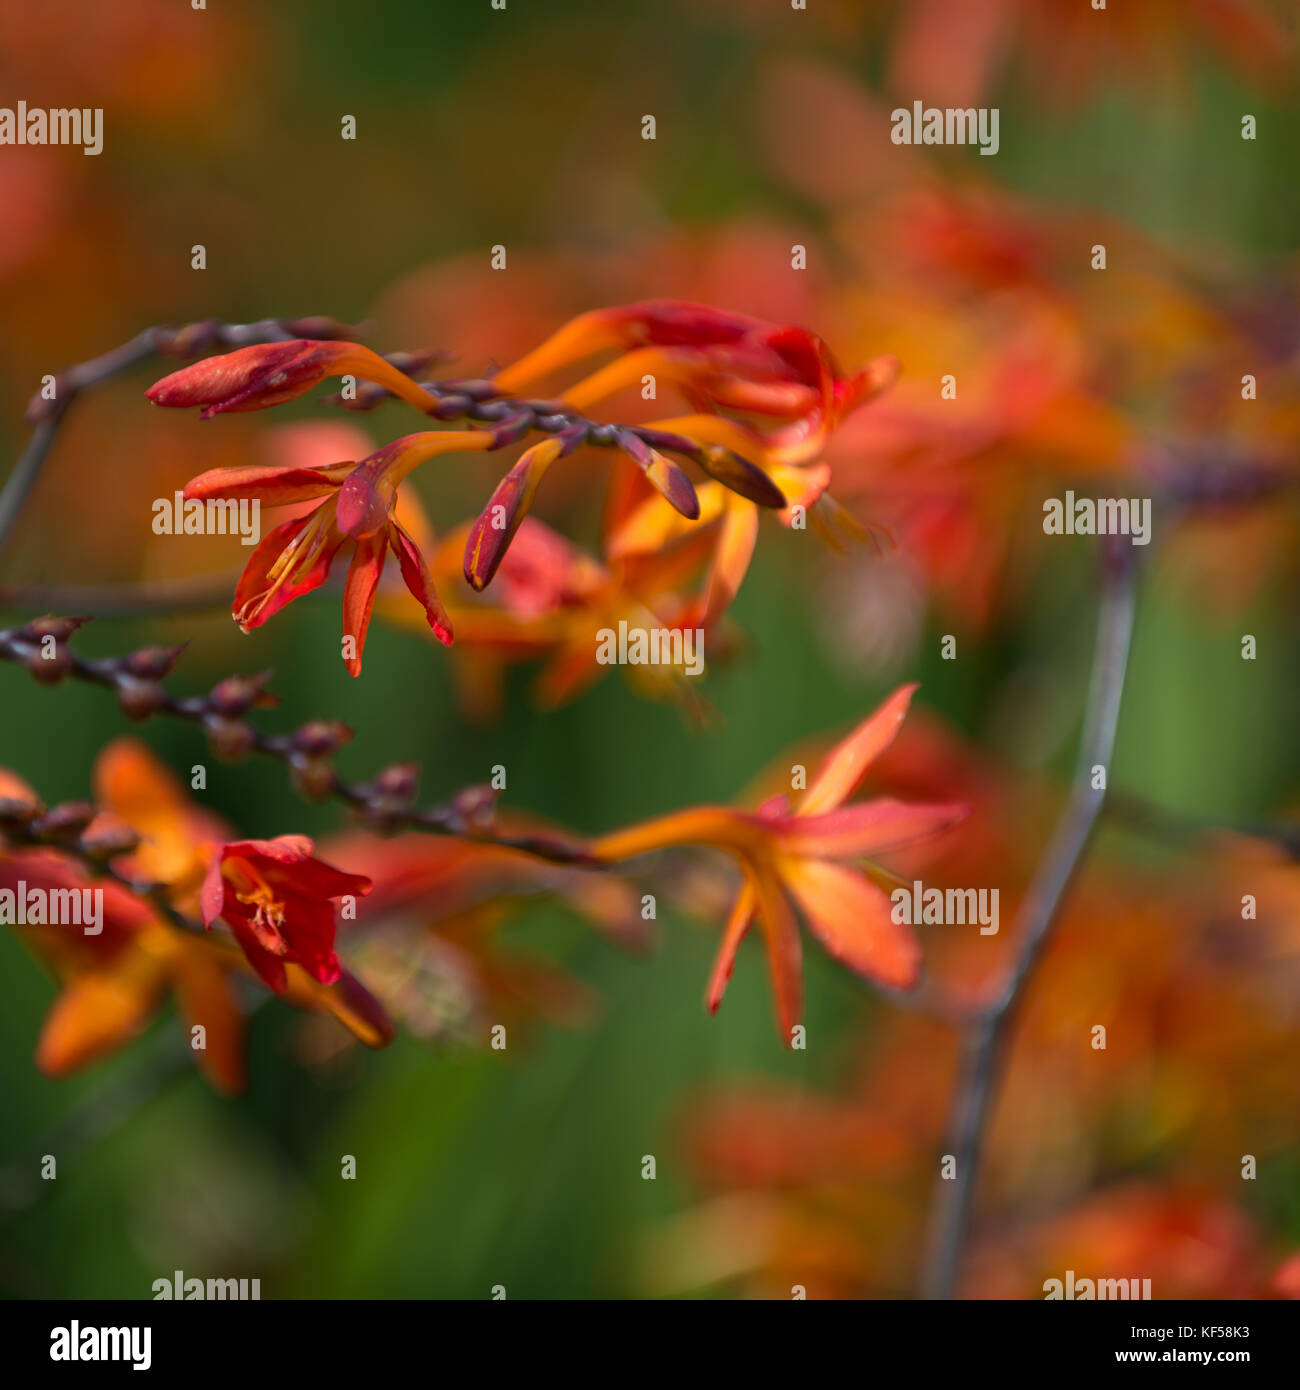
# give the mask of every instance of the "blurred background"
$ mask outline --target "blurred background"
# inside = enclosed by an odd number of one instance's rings
[[[1108,822],[1034,987],[996,1119],[966,1293],[1034,1297],[1063,1270],[1155,1277],[1156,1292],[1247,1297],[1283,1288],[1300,1235],[1300,884],[1261,840],[1243,858],[1186,823],[1249,828],[1297,809],[1295,464],[1300,307],[1297,10],[1256,1],[1125,4],[1102,16],[1065,0],[767,3],[715,0],[597,3],[216,5],[127,0],[97,9],[51,0],[0,14],[0,88],[31,106],[102,106],[104,151],[0,147],[0,437],[11,460],[27,438],[21,412],[43,375],[102,352],[152,323],[323,314],[359,324],[379,351],[447,347],[465,376],[508,362],[577,311],[647,297],[689,298],[814,329],[846,365],[893,351],[904,369],[895,389],[846,424],[829,451],[839,501],[895,538],[885,555],[831,552],[771,525],[733,610],[739,651],[702,689],[714,712],[703,729],[613,676],[558,711],[537,712],[526,666],[510,672],[500,717],[486,722],[459,698],[451,658],[412,626],[375,623],[359,681],[340,670],[336,598],[317,596],[243,637],[222,605],[162,618],[100,618],[77,641],[90,654],[189,640],[174,689],[273,666],[283,706],[264,726],[340,717],[359,732],[340,764],[350,776],[417,759],[428,799],[509,768],[507,803],[588,832],[736,793],[789,746],[855,723],[901,680],[921,681],[915,733],[881,775],[891,786],[968,792],[981,814],[952,850],[949,882],[1002,886],[1005,923],[1070,773],[1090,654],[1096,585],[1089,542],[1041,537],[1041,500],[1075,484],[1158,499],[1111,787],[1177,818],[1155,834]],[[31,1059],[54,986],[16,940],[0,936],[0,1070],[4,1091],[0,1288],[12,1295],[145,1297],[164,1274],[261,1276],[263,1297],[565,1296],[905,1295],[914,1291],[954,1052],[942,1028],[895,1014],[809,948],[806,1053],[778,1047],[760,953],[747,950],[716,1018],[701,1003],[721,918],[672,864],[653,956],[625,958],[555,902],[517,913],[509,937],[593,987],[595,1011],[574,1029],[537,1019],[503,1055],[462,1036],[403,1037],[381,1054],[322,1041],[319,1022],[273,1004],[251,1020],[248,1092],[229,1100],[174,1064],[174,1015],[93,1072],[54,1082]],[[335,419],[316,399],[207,423],[146,405],[147,369],[77,404],[0,563],[6,618],[45,610],[33,590],[233,574],[247,554],[229,540],[153,536],[151,504],[206,468],[275,454],[293,421]],[[88,796],[94,755],[125,723],[103,691],[38,685],[13,667],[0,671],[0,761],[53,800]],[[339,812],[299,802],[276,765],[213,767],[204,801],[250,836],[339,831]],[[1001,151],[893,146],[888,112],[915,101],[1001,108]],[[478,512],[502,467],[496,457],[427,466],[415,486],[440,530]],[[1007,942],[935,927],[922,937],[932,967],[965,987],[996,974]],[[599,455],[549,483],[539,514],[584,544],[594,535]],[[174,770],[208,759],[192,728],[149,723],[138,732]],[[392,406],[344,421],[378,444],[412,425]],[[32,1182],[41,1153],[60,1155],[58,1182]],[[1114,1039],[1100,1057],[1081,1040],[1098,1021]],[[956,374],[959,400],[940,407],[938,376]],[[1241,894],[1259,895],[1259,920],[1240,921]],[[356,1155],[358,1180],[339,1181],[340,1155]]]

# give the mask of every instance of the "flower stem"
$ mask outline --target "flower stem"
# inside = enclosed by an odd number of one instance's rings
[[[1094,767],[1107,768],[1112,754],[1133,629],[1136,600],[1136,567],[1131,547],[1121,539],[1103,549],[1102,585],[1091,679],[1079,752],[1068,801],[1020,906],[1014,932],[1021,945],[1002,992],[976,1014],[965,1031],[962,1070],[951,1111],[946,1152],[955,1158],[955,1176],[939,1179],[923,1287],[925,1298],[951,1298],[968,1228],[990,1111],[1010,1023],[1101,813],[1106,791],[1094,788]]]

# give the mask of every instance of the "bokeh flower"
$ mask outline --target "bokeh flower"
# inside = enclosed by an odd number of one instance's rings
[[[725,851],[740,863],[745,883],[731,910],[707,994],[711,1011],[720,1004],[741,941],[756,920],[765,936],[779,1034],[789,1046],[802,1015],[802,978],[798,915],[829,954],[866,979],[896,990],[914,987],[920,975],[920,947],[909,927],[893,919],[889,898],[859,866],[859,862],[939,834],[963,820],[968,808],[957,803],[905,803],[886,798],[846,805],[873,760],[894,737],[916,687],[901,687],[835,749],[795,805],[789,795],[771,798],[753,812],[706,806],[673,814],[598,838],[590,848],[598,858],[613,863],[660,848],[703,845]]]

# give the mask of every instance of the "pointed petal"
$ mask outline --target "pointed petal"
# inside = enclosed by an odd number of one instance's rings
[[[349,461],[318,468],[267,466],[232,467],[212,469],[191,480],[184,489],[184,497],[188,500],[215,498],[233,500],[257,498],[268,506],[285,505],[330,495],[356,465]]]
[[[634,461],[652,485],[667,499],[674,509],[692,521],[698,520],[701,513],[700,504],[693,485],[685,472],[675,463],[648,444],[633,431],[624,429],[617,432],[616,441],[618,448]]]
[[[288,986],[285,963],[261,944],[248,919],[235,913],[232,909],[223,916],[249,965],[270,989],[277,994],[284,995]]]
[[[796,855],[827,859],[848,859],[878,855],[931,837],[955,826],[968,816],[970,807],[962,804],[937,804],[903,803],[888,798],[853,805],[817,815],[796,814],[783,822],[771,823],[783,848]]]
[[[234,620],[246,631],[261,625],[297,598],[319,587],[325,582],[341,540],[323,537],[303,538],[303,533],[319,518],[314,511],[306,516],[292,519],[276,527],[264,537],[251,556],[237,585],[232,606]],[[312,548],[301,557],[286,554],[301,540],[303,546]]]
[[[190,880],[201,865],[200,849],[203,842],[221,840],[227,831],[217,816],[195,805],[178,779],[140,740],[122,736],[104,747],[96,759],[93,777],[97,804],[121,818],[140,838],[140,846],[131,856],[133,871],[150,880],[171,884]]]
[[[206,1047],[194,1052],[198,1065],[218,1089],[227,1094],[235,1094],[242,1090],[245,1082],[244,1053],[244,1019],[226,970],[200,949],[198,943],[184,942],[178,950],[173,975],[179,1008],[188,1029],[198,1025],[204,1027]]]
[[[759,514],[755,506],[741,499],[733,499],[726,511],[709,574],[702,621],[704,627],[710,627],[725,613],[738,591],[748,570],[758,536]]]
[[[700,503],[689,477],[682,468],[660,453],[653,451],[653,457],[643,470],[647,478],[678,513],[692,521],[698,520],[701,512]]]
[[[828,811],[842,804],[856,791],[869,767],[894,739],[908,711],[913,694],[919,687],[915,682],[898,688],[860,725],[829,754],[799,807],[800,814],[811,815]]]
[[[451,645],[453,638],[451,621],[438,595],[426,562],[412,539],[395,520],[389,523],[388,532],[389,543],[397,556],[402,577],[408,589],[424,608],[431,629],[439,641],[445,645]]]
[[[223,854],[219,852],[213,854],[203,881],[200,893],[200,911],[205,927],[209,929],[223,912],[226,887],[222,871]]]
[[[759,918],[766,940],[778,1031],[785,1047],[793,1046],[792,1030],[800,1023],[802,1014],[802,978],[801,947],[796,918],[782,884],[770,864],[760,859],[747,867],[757,900]]]
[[[605,349],[620,345],[622,336],[619,325],[610,310],[597,310],[579,315],[564,325],[541,345],[514,363],[498,372],[493,379],[499,390],[505,395],[517,395],[561,369]]]
[[[710,1014],[717,1011],[733,972],[738,949],[753,923],[755,915],[755,896],[748,880],[742,887],[730,913],[706,991],[706,1004]]]
[[[349,568],[343,599],[343,634],[353,640],[353,654],[345,659],[346,670],[354,677],[360,674],[365,641],[378,585],[382,572],[387,551],[387,539],[384,533],[377,536],[358,541]]]

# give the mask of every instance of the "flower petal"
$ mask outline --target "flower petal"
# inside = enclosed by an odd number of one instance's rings
[[[939,804],[905,803],[886,798],[852,805],[818,815],[797,814],[779,822],[770,822],[783,848],[793,854],[824,859],[848,859],[877,855],[930,837],[951,828],[966,818],[970,807],[956,803]]]
[[[453,638],[451,621],[438,595],[426,562],[412,539],[394,519],[388,525],[388,541],[397,557],[402,577],[408,589],[424,608],[431,629],[439,641],[445,645],[451,645]]]
[[[921,971],[921,944],[909,927],[893,920],[890,899],[862,873],[844,865],[809,859],[784,859],[778,867],[809,928],[832,957],[864,977],[893,988],[906,989],[915,985]]]
[[[303,535],[312,524],[324,531],[318,508],[306,516],[290,519],[268,533],[253,552],[236,587],[232,608],[234,619],[245,632],[261,625],[297,598],[319,587],[325,582],[342,539],[333,535]]]
[[[717,1011],[734,970],[738,949],[753,923],[755,915],[755,898],[751,884],[747,881],[742,887],[729,916],[711,974],[706,994],[706,1004],[710,1014]]]
[[[101,1059],[135,1037],[146,1025],[161,996],[165,984],[162,962],[138,949],[124,950],[111,967],[76,976],[57,997],[44,1022],[36,1050],[36,1065],[47,1075],[60,1076]]]
[[[716,622],[727,609],[738,592],[749,567],[757,540],[759,525],[759,514],[756,506],[737,498],[727,507],[709,573],[701,624],[707,628]]]
[[[898,688],[860,725],[830,753],[800,805],[800,814],[812,815],[831,810],[846,801],[858,787],[871,763],[891,744],[908,712],[912,696],[919,687],[915,682]]]
[[[346,669],[353,678],[360,675],[365,641],[377,589],[387,552],[386,533],[357,542],[346,580],[343,602],[343,631],[345,638],[352,638],[353,653],[345,658]]]
[[[793,1046],[793,1029],[800,1023],[802,1014],[802,978],[801,947],[796,918],[781,882],[770,863],[761,858],[745,867],[757,900],[759,918],[766,940],[778,1031],[785,1046]]]
[[[233,500],[257,498],[268,506],[285,505],[330,495],[357,464],[346,461],[322,467],[247,466],[212,469],[191,480],[183,490],[186,500],[216,498]]]
[[[694,457],[703,470],[730,490],[764,508],[779,510],[786,509],[787,500],[777,483],[761,468],[743,456],[723,446],[711,445],[701,448]]]
[[[205,1029],[205,1047],[195,1052],[197,1063],[212,1083],[227,1095],[242,1091],[245,1081],[243,1016],[226,970],[191,942],[184,942],[178,951],[173,970],[173,979],[180,1011],[188,1028],[198,1025]]]

